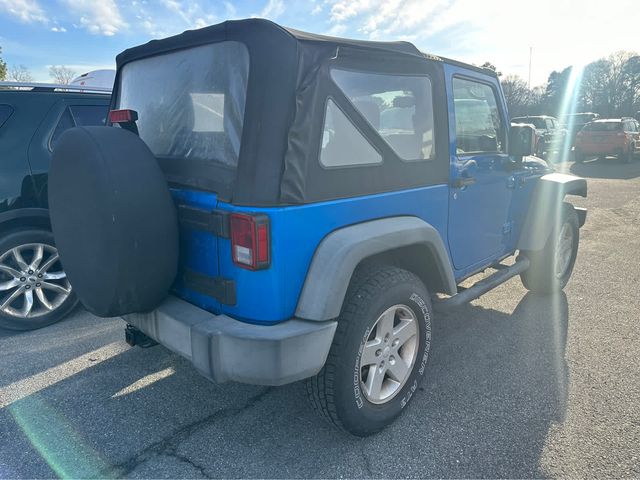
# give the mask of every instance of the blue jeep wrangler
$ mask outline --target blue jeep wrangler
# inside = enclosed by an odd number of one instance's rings
[[[544,293],[562,289],[571,276],[586,212],[564,202],[566,194],[586,196],[584,179],[556,173],[543,161],[530,157],[533,135],[531,126],[509,126],[507,110],[495,72],[422,53],[407,42],[381,43],[333,38],[287,29],[262,19],[228,22],[129,49],[119,55],[109,126],[76,128],[64,133],[54,153],[49,193],[54,234],[69,278],[85,308],[103,317],[122,316],[128,324],[127,337],[131,345],[158,342],[188,359],[203,375],[218,382],[233,381],[265,385],[280,385],[305,379],[312,404],[332,423],[358,436],[377,432],[395,419],[409,403],[425,374],[431,342],[432,305],[441,310],[470,300],[519,273],[526,288]],[[469,289],[457,288],[461,281],[490,267],[497,271]]]

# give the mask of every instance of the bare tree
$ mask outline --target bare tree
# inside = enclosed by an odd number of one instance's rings
[[[49,75],[54,79],[55,83],[62,85],[66,85],[70,83],[77,75],[77,73],[69,68],[63,65],[58,66],[54,65],[49,68]]]
[[[7,78],[11,81],[20,82],[32,82],[33,78],[27,67],[23,65],[14,65],[11,69],[9,73]]]
[[[512,116],[520,116],[528,113],[528,108],[530,104],[531,96],[531,92],[523,79],[516,75],[507,75],[501,82],[505,98],[509,111]]]

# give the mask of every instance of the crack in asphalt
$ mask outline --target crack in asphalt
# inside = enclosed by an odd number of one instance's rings
[[[361,453],[362,453],[364,469],[366,474],[366,477],[371,478],[375,477],[374,476],[374,470],[372,464],[371,459],[365,447],[365,443],[361,443]]]
[[[99,477],[114,477],[121,478],[127,476],[137,468],[155,456],[173,457],[192,466],[206,478],[211,478],[206,474],[205,467],[198,464],[187,457],[176,452],[180,443],[202,428],[224,418],[230,418],[241,414],[250,409],[263,400],[266,395],[272,391],[272,387],[267,387],[258,394],[249,398],[243,406],[232,408],[223,408],[204,418],[184,426],[173,432],[166,437],[150,445],[127,460],[99,473]]]

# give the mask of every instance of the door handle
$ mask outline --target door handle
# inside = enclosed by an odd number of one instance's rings
[[[462,188],[476,183],[476,179],[473,177],[459,177],[454,180],[453,184],[454,188]]]

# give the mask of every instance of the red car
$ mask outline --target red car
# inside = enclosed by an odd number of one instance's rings
[[[596,156],[602,159],[608,155],[615,155],[626,163],[630,163],[634,156],[640,153],[640,123],[632,118],[624,118],[620,119],[600,119],[589,123],[577,134],[575,148],[575,160],[580,163],[590,156]]]

